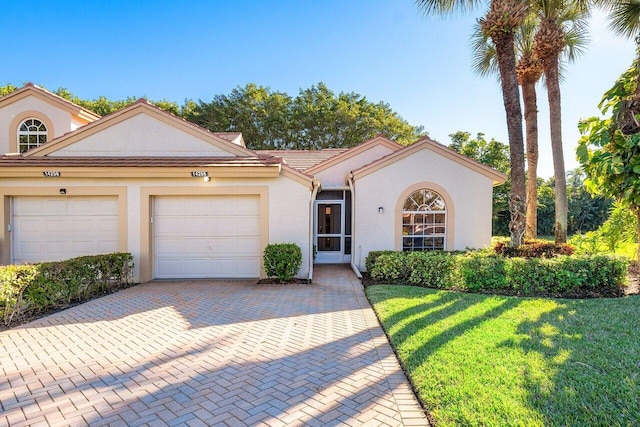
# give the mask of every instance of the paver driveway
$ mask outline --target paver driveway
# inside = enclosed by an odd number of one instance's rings
[[[316,269],[313,285],[259,285],[244,281],[155,282],[130,288],[0,334],[0,425],[363,425],[428,425],[354,274],[344,266],[322,266]]]

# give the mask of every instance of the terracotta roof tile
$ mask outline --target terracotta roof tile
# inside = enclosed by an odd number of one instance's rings
[[[329,148],[331,149],[313,150],[256,150],[257,154],[274,156],[283,159],[286,164],[300,171],[303,171],[322,162],[349,150],[345,148]]]
[[[218,166],[263,166],[282,164],[282,159],[270,156],[246,157],[38,157],[4,156],[0,158],[0,168],[7,167],[128,167],[195,167]]]

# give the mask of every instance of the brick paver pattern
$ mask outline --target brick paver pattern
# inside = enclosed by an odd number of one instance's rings
[[[225,425],[318,425],[429,425],[355,276],[346,266],[319,266],[312,285],[256,285],[254,281],[206,281],[154,282],[130,288],[0,333],[0,425],[16,426],[31,425],[128,425],[183,425],[194,426]]]

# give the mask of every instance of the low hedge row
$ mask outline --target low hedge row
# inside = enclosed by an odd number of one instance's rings
[[[435,252],[396,252],[374,253],[369,261],[371,278],[379,282],[411,285],[471,292],[526,296],[545,296],[575,298],[600,297],[616,297],[624,295],[629,262],[626,258],[601,255],[589,256],[558,256],[551,258],[512,258],[496,255],[488,251],[478,251],[462,253],[451,253]]]
[[[12,321],[22,316],[39,312],[56,307],[64,306],[76,301],[81,301],[131,285],[133,258],[130,253],[114,253],[105,255],[85,256],[57,262],[47,262],[35,264],[0,266],[0,318],[5,326],[10,325]]]

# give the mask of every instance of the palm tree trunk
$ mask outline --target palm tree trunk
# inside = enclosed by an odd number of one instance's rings
[[[511,238],[510,246],[518,246],[522,244],[525,231],[526,215],[525,205],[526,201],[523,134],[522,129],[522,113],[520,101],[519,87],[516,74],[516,63],[513,34],[508,32],[499,32],[491,38],[497,53],[503,99],[506,115],[510,154],[511,179],[510,204],[511,221],[509,225]]]
[[[526,229],[525,236],[528,240],[537,238],[537,177],[538,155],[537,99],[535,87],[535,83],[525,82],[522,87],[526,129],[527,178],[526,188],[527,198],[526,223]]]
[[[554,57],[544,63],[544,72],[546,81],[550,114],[550,130],[555,182],[555,216],[556,218],[554,231],[556,244],[566,243],[567,237],[567,216],[568,212],[567,191],[564,161],[562,141],[561,122],[561,100],[559,82],[558,63],[559,65],[558,56]]]

